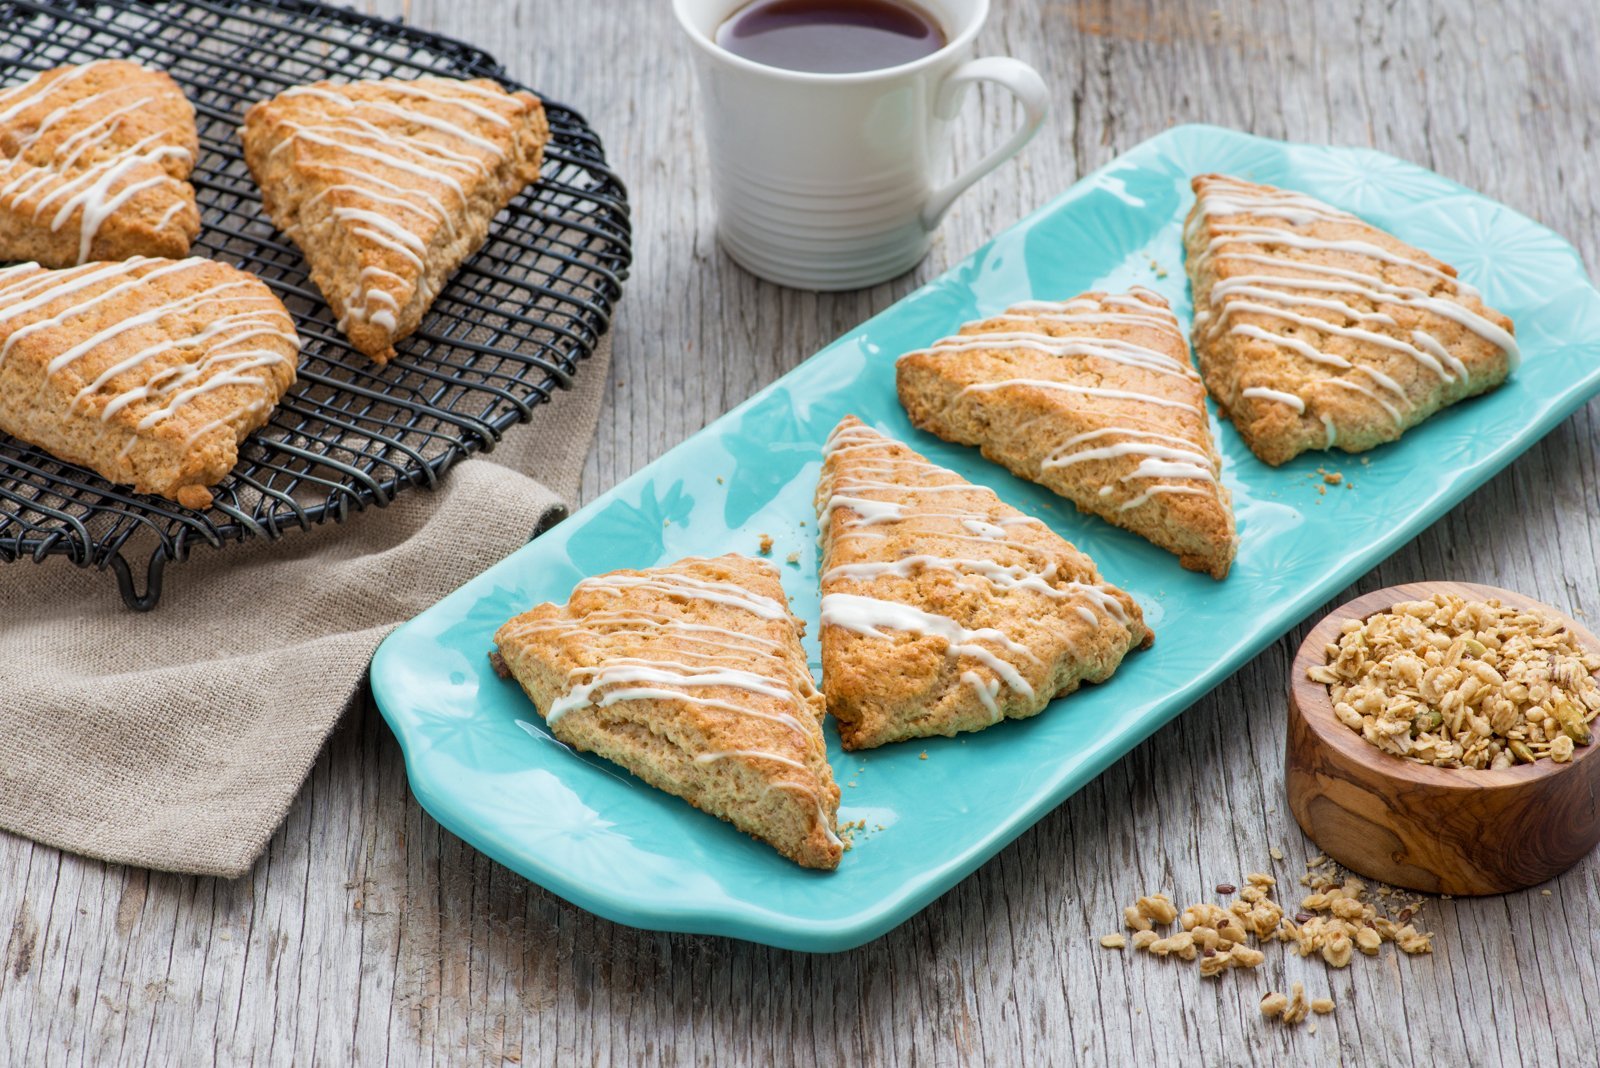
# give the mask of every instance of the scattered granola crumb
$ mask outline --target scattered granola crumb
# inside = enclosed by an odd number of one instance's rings
[[[1291,918],[1274,898],[1279,882],[1268,872],[1249,872],[1240,883],[1220,882],[1214,887],[1219,895],[1237,895],[1229,906],[1200,901],[1180,910],[1166,894],[1149,894],[1123,909],[1124,945],[1159,958],[1196,962],[1200,977],[1219,979],[1229,970],[1258,968],[1265,963],[1267,946],[1276,942],[1303,958],[1319,957],[1331,968],[1347,968],[1357,956],[1377,957],[1386,941],[1407,955],[1432,952],[1432,934],[1418,930],[1412,921],[1423,903],[1421,897],[1388,887],[1370,887],[1322,854],[1311,858],[1299,882],[1311,890]],[[1261,1002],[1262,1014],[1290,1025],[1334,1011],[1331,996],[1308,1001],[1302,983],[1294,983],[1289,994],[1269,993]],[[1180,929],[1164,936],[1155,929],[1177,922]],[[1381,914],[1375,902],[1383,898],[1394,918]],[[1275,859],[1282,859],[1282,851],[1274,848]]]
[[[1288,1005],[1281,1017],[1284,1022],[1292,1024],[1297,1023],[1305,1019],[1309,1006],[1305,997],[1303,983],[1296,981],[1291,986],[1291,992]]]
[[[1318,484],[1316,488],[1319,495],[1326,495],[1326,484]]]
[[[797,551],[791,553],[786,557],[786,561],[789,565],[798,567],[800,562],[800,553]]]
[[[1127,940],[1125,936],[1120,933],[1113,933],[1102,936],[1099,941],[1102,947],[1108,949],[1123,949],[1127,944]]]
[[[1324,483],[1330,485],[1338,485],[1343,482],[1343,476],[1341,472],[1328,472],[1324,473],[1323,478]]]
[[[718,485],[724,484],[724,480],[723,476],[716,476],[716,481]]]
[[[1269,848],[1269,855],[1276,861],[1281,861],[1285,858],[1283,853],[1278,847],[1274,846]]]
[[[919,759],[924,761],[928,759],[927,752],[924,750],[919,753]]]
[[[1552,896],[1552,891],[1549,889],[1544,889],[1540,891],[1541,896],[1548,897]]]
[[[1169,896],[1159,893],[1140,897],[1134,906],[1140,914],[1149,918],[1155,923],[1162,926],[1170,925],[1178,916],[1178,911]]]
[[[769,534],[764,533],[760,535],[759,546],[759,553],[764,556],[770,555],[773,545],[773,537]]]
[[[1295,1025],[1304,1020],[1310,1007],[1305,997],[1303,983],[1294,982],[1289,995],[1278,992],[1270,992],[1263,997],[1260,1004],[1260,1010],[1263,1016],[1280,1019],[1284,1024]]]

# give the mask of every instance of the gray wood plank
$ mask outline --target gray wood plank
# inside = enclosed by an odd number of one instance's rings
[[[466,847],[423,814],[408,792],[399,747],[369,707],[336,732],[264,859],[237,884],[108,867],[0,834],[0,1060],[28,1063],[672,1064],[845,1062],[879,1064],[1123,1063],[1590,1064],[1600,1011],[1599,858],[1581,864],[1541,893],[1430,903],[1425,916],[1438,935],[1434,957],[1361,961],[1343,973],[1274,953],[1259,973],[1202,983],[1193,971],[1098,948],[1129,900],[1159,888],[1193,901],[1255,869],[1294,881],[1310,852],[1281,797],[1281,696],[1296,629],[903,928],[855,952],[823,957],[621,928],[573,909]],[[582,488],[589,499],[1118,153],[1175,122],[1208,121],[1290,139],[1371,145],[1434,168],[1556,228],[1600,265],[1600,195],[1592,181],[1600,132],[1600,15],[1589,0],[1306,4],[1290,0],[1015,0],[999,5],[980,45],[1035,63],[1055,92],[1055,115],[1021,161],[982,183],[952,211],[931,257],[911,276],[855,294],[786,292],[746,276],[716,248],[691,78],[664,0],[381,0],[366,7],[476,42],[592,119],[634,196],[639,258],[617,325],[614,373]],[[1593,404],[1354,587],[1449,577],[1512,586],[1590,618],[1600,617],[1600,450]],[[1255,1010],[1260,993],[1298,979],[1339,1002],[1315,1034],[1264,1024]],[[1011,119],[1009,101],[980,93],[955,148],[956,163],[972,160]]]

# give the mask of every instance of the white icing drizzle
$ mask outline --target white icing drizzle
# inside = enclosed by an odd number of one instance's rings
[[[1262,189],[1228,178],[1209,179],[1187,224],[1185,237],[1191,244],[1201,220],[1209,220],[1212,235],[1196,259],[1195,272],[1204,271],[1211,260],[1225,260],[1273,269],[1235,275],[1217,281],[1195,317],[1197,347],[1225,333],[1263,341],[1335,371],[1364,373],[1373,380],[1374,389],[1347,374],[1325,378],[1331,385],[1366,396],[1401,428],[1414,401],[1394,379],[1373,366],[1355,365],[1340,355],[1318,349],[1303,338],[1232,321],[1235,314],[1246,313],[1371,345],[1407,358],[1443,383],[1465,378],[1468,368],[1425,328],[1403,332],[1391,311],[1403,307],[1455,323],[1505,352],[1513,370],[1521,359],[1512,333],[1460,301],[1477,293],[1444,270],[1365,240],[1320,237],[1304,229],[1321,223],[1362,224],[1356,217],[1306,195],[1286,190]],[[1375,261],[1371,271],[1323,264],[1252,250],[1271,247],[1304,251],[1344,253]],[[1444,296],[1385,279],[1379,264],[1415,271],[1443,287]],[[1240,395],[1283,403],[1304,415],[1306,398],[1256,386]],[[1319,413],[1330,448],[1338,436],[1326,414]],[[1235,216],[1250,216],[1251,223],[1219,221]],[[1375,310],[1360,309],[1350,301],[1361,300]],[[1297,309],[1329,312],[1329,319]],[[1276,219],[1283,224],[1277,227],[1260,221]]]
[[[636,588],[665,595],[706,601],[746,611],[766,620],[779,620],[785,617],[787,609],[775,600],[733,583],[701,579],[691,575],[662,570],[637,574],[614,573],[588,579],[581,585],[591,589],[615,589]]]
[[[1185,340],[1174,318],[1165,312],[1162,297],[1143,287],[1133,287],[1127,294],[1104,294],[1098,300],[1085,296],[1057,302],[1035,300],[1016,303],[995,318],[1002,319],[1020,318],[1025,322],[1037,320],[1070,324],[1110,324],[1146,327],[1170,334],[1180,341]],[[963,326],[980,326],[989,320],[975,320]]]
[[[968,670],[962,673],[960,677],[962,682],[972,688],[983,706],[990,714],[993,722],[998,722],[1002,717],[997,701],[1001,683],[1000,678],[985,679],[976,672]]]
[[[948,617],[926,612],[906,604],[853,594],[829,593],[822,596],[821,621],[824,626],[836,626],[874,638],[891,638],[890,632],[901,632],[944,639],[951,657],[967,656],[986,666],[1011,689],[1025,697],[1034,697],[1033,688],[1012,663],[989,648],[989,644],[997,645],[1009,653],[1039,663],[1028,650],[995,628],[967,629]]]
[[[188,336],[159,338],[101,370],[73,394],[72,407],[76,409],[109,392],[99,419],[109,423],[120,411],[139,404],[145,408],[134,425],[145,431],[176,415],[181,408],[198,397],[232,386],[252,386],[270,390],[269,369],[291,363],[299,342],[290,318],[275,298],[252,279],[238,278],[154,302],[134,300],[129,311],[75,344],[62,349],[46,364],[47,375],[59,375],[116,339],[155,326],[171,316],[205,313],[209,308],[230,309],[229,314],[202,315],[205,324]],[[106,305],[171,275],[181,291],[183,274],[207,269],[209,261],[197,257],[174,262],[140,257],[126,261],[82,266],[61,271],[46,271],[32,263],[0,270],[0,324],[62,302],[61,311],[13,329],[0,347],[0,366],[18,343],[35,334],[58,328],[95,311],[104,319]],[[247,391],[235,406],[188,434],[190,444],[215,428],[235,422],[240,416],[259,411],[267,402]],[[146,370],[147,366],[198,348],[206,354],[197,360],[188,357],[159,370]],[[137,439],[131,436],[123,451],[125,456]],[[279,345],[262,345],[263,338],[277,339]]]
[[[1306,406],[1304,400],[1295,394],[1266,387],[1255,386],[1246,388],[1240,392],[1242,396],[1253,399],[1271,400],[1285,405],[1297,413],[1304,413]]]
[[[867,636],[889,640],[895,632],[943,639],[949,658],[967,657],[988,669],[989,675],[969,668],[960,675],[962,683],[973,688],[984,708],[998,719],[1001,685],[1029,699],[1035,694],[1018,664],[1039,662],[1027,649],[996,628],[969,629],[950,618],[864,592],[843,592],[829,588],[844,583],[870,585],[886,577],[908,578],[927,571],[948,573],[959,583],[979,583],[999,591],[1029,591],[1070,606],[1090,626],[1127,623],[1127,613],[1115,594],[1102,585],[1075,581],[1059,573],[1057,563],[1044,548],[1008,537],[1008,528],[1041,523],[1032,516],[998,514],[1005,508],[991,491],[964,481],[952,472],[921,458],[897,454],[898,444],[866,426],[840,424],[828,438],[823,453],[833,481],[828,496],[819,506],[819,526],[829,535],[823,573],[822,623]],[[867,528],[888,526],[983,547],[983,555],[960,557],[921,552],[893,560],[866,560],[832,565],[831,559],[849,539],[882,536]],[[986,502],[970,510],[951,510],[941,499],[956,492],[982,495]],[[1029,563],[1002,563],[991,555],[1003,545],[1031,558]],[[850,456],[850,467],[835,464],[842,456]],[[895,482],[878,477],[892,473],[899,476]]]
[[[330,214],[353,234],[397,254],[422,272],[427,246],[413,227],[417,221],[440,225],[453,235],[456,227],[444,198],[452,196],[461,207],[468,202],[462,179],[471,175],[487,176],[506,153],[501,146],[465,127],[474,118],[503,128],[512,125],[507,113],[477,101],[491,101],[520,113],[527,105],[515,96],[462,82],[425,77],[412,81],[383,80],[383,92],[415,100],[434,109],[460,112],[455,120],[419,106],[405,106],[390,99],[365,99],[322,84],[288,89],[279,98],[310,98],[333,105],[333,110],[308,123],[284,123],[290,134],[272,149],[274,156],[298,142],[329,148],[378,165],[370,168],[318,163],[320,167],[350,179],[324,189],[301,206],[301,226],[308,210],[323,198],[336,193],[366,206],[337,206]],[[347,331],[352,323],[370,323],[391,335],[397,330],[399,309],[415,298],[414,284],[392,271],[368,265],[361,270],[353,291],[345,295],[339,329]],[[396,134],[378,123],[395,120],[423,132]],[[385,168],[401,172],[408,178],[394,181],[378,172]],[[381,208],[398,208],[407,214],[391,219]]]
[[[1161,331],[1182,347],[1182,332],[1162,297],[1138,287],[1126,294],[1086,295],[1060,302],[1030,301],[1014,305],[1002,315],[966,325],[977,330],[944,339],[919,353],[934,356],[982,350],[1022,349],[1060,357],[1110,361],[1137,371],[1187,379],[1188,400],[1137,389],[1136,382],[1121,388],[1034,378],[1010,378],[968,385],[963,393],[986,392],[1024,386],[1112,400],[1123,400],[1195,414],[1202,428],[1208,425],[1201,385],[1183,347],[1181,357],[1120,337],[1051,334],[1047,324],[1094,324],[1119,328],[1147,328]],[[1125,512],[1164,495],[1207,495],[1217,492],[1189,484],[1196,481],[1219,485],[1219,461],[1204,442],[1119,424],[1077,435],[1059,444],[1041,465],[1046,472],[1089,461],[1137,457],[1141,462],[1097,490],[1100,497],[1110,496],[1123,486],[1126,498],[1117,508]],[[1156,415],[1161,423],[1171,419]]]
[[[599,664],[577,667],[568,674],[566,690],[544,713],[551,726],[573,712],[586,708],[603,709],[637,699],[673,701],[733,717],[770,721],[795,732],[805,750],[821,744],[813,719],[809,731],[804,723],[813,713],[795,700],[796,683],[809,687],[809,675],[795,679],[783,643],[751,630],[694,622],[650,606],[633,603],[610,610],[589,610],[580,619],[558,618],[514,621],[507,626],[505,641],[537,633],[581,636],[594,643],[594,633],[621,640]],[[700,601],[740,610],[766,622],[787,619],[787,610],[779,601],[736,584],[663,569],[635,574],[616,573],[584,579],[573,592],[574,599],[585,593],[621,597],[627,590],[657,595],[677,602]],[[808,764],[782,753],[762,749],[740,748],[695,754],[696,764],[718,761],[769,762],[809,772]],[[818,823],[830,841],[837,842],[819,793],[808,783],[776,782],[769,786],[802,794],[817,805]],[[779,701],[782,711],[772,712],[716,693],[731,690]],[[674,647],[668,655],[646,655],[652,640],[670,635]]]
[[[1096,397],[1125,400],[1182,410],[1193,410],[1194,405],[1187,402],[1158,397],[1136,391],[1103,387],[1091,387],[1051,380],[1030,378],[1014,378],[982,383],[978,383],[965,387],[964,392],[989,392],[1017,386],[1023,386]]]
[[[99,103],[124,95],[125,90],[115,87],[55,106],[16,139],[8,156],[0,160],[0,204],[15,210],[26,208],[31,197],[38,196],[30,214],[36,222],[54,206],[49,222],[51,232],[59,232],[75,217],[78,230],[77,264],[89,260],[94,240],[105,221],[135,196],[149,189],[169,186],[176,201],[158,220],[156,229],[165,229],[188,202],[185,180],[169,175],[161,164],[167,159],[191,160],[188,148],[159,142],[174,132],[162,130],[111,151],[105,151],[128,116],[157,101],[155,95],[137,96],[82,127],[54,147],[50,159],[39,165],[26,161],[27,152],[55,127]],[[32,106],[47,104],[96,68],[114,61],[102,60],[79,66],[57,75],[42,74],[29,82],[0,91],[0,123],[14,121]],[[86,155],[93,161],[80,166]]]

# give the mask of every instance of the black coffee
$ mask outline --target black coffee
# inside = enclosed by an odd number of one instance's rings
[[[818,73],[846,73],[882,69],[910,62],[934,53],[947,43],[942,27],[931,16],[908,0],[753,0],[725,20],[714,37],[717,44],[733,54],[768,66]]]

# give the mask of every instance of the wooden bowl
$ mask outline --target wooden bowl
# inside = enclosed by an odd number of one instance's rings
[[[1434,893],[1481,895],[1519,890],[1555,877],[1587,854],[1600,838],[1600,741],[1576,749],[1573,760],[1561,765],[1546,759],[1501,770],[1448,769],[1424,765],[1381,751],[1335,717],[1328,688],[1307,678],[1307,669],[1326,662],[1325,645],[1336,640],[1345,619],[1364,619],[1399,602],[1428,599],[1438,592],[1532,609],[1562,621],[1585,648],[1600,654],[1600,641],[1560,611],[1516,593],[1488,586],[1447,582],[1426,582],[1395,586],[1364,595],[1331,612],[1307,636],[1292,663],[1285,759],[1285,786],[1291,810],[1303,830],[1322,851],[1348,869],[1392,885]]]

